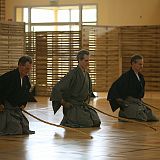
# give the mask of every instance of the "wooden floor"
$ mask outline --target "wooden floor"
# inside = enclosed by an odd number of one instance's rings
[[[85,132],[94,138],[91,139],[80,133],[48,125],[34,119],[30,116],[26,115],[30,122],[30,128],[36,131],[36,134],[27,136],[0,136],[0,160],[68,160],[139,160],[147,160],[160,159],[160,122],[152,123],[147,124],[154,126],[159,130],[155,131],[148,127],[140,124],[131,123],[127,122],[118,122],[117,119],[112,118],[99,113],[102,123],[101,128],[88,128],[78,129]],[[52,123],[59,124],[62,118],[62,110],[59,110],[55,116],[52,110],[51,103],[48,97],[35,97],[39,101],[36,103],[30,102],[26,108],[27,111],[37,116],[42,119]],[[103,111],[113,115],[117,116],[117,112],[113,113],[112,112],[106,99],[106,93],[99,93],[97,98],[94,98],[91,103],[95,107]],[[144,101],[153,105],[160,108],[160,93],[147,93]],[[153,109],[153,110],[160,118],[160,112]]]

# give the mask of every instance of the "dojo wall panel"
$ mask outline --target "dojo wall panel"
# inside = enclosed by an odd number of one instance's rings
[[[146,81],[146,90],[153,91],[159,91],[160,89],[159,83],[160,77],[160,68],[159,70],[160,56],[159,52],[160,50],[160,33],[159,35],[160,26],[125,26],[127,27],[120,26],[116,27],[96,26],[82,26],[82,32],[76,32],[48,32],[26,33],[26,52],[33,57],[34,63],[33,70],[31,76],[32,83],[36,86],[37,95],[50,95],[51,89],[69,70],[77,65],[76,56],[79,49],[83,48],[89,50],[91,54],[89,71],[91,76],[93,87],[93,91],[103,92],[108,90],[114,80],[118,78],[121,73],[129,69],[130,63],[130,56],[137,53],[144,55],[144,66],[143,73],[145,77]]]
[[[86,48],[90,51],[91,55],[90,70],[91,79],[92,77],[93,90],[96,91],[100,92],[107,91],[114,80],[118,77],[121,72],[121,66],[120,68],[121,60],[119,50],[120,46],[119,45],[119,29],[115,27],[95,26],[83,26],[82,31],[82,48]]]
[[[0,21],[4,21],[5,19],[5,0],[0,0]]]
[[[122,68],[123,72],[125,71],[129,68],[131,55],[136,54],[141,54],[144,58],[144,67],[143,72],[146,82],[146,90],[153,91],[160,91],[160,66],[159,68],[160,60],[160,26],[129,26],[125,27],[121,27],[121,44],[122,64]]]
[[[77,65],[76,55],[81,48],[88,49],[91,53],[89,70],[93,85],[93,91],[103,92],[108,90],[114,80],[118,78],[121,73],[129,69],[130,63],[130,56],[137,53],[144,55],[144,67],[143,72],[146,82],[146,90],[151,91],[160,91],[160,66],[159,68],[160,60],[160,26],[121,26],[117,27],[97,26],[83,26],[81,31],[74,31],[70,32],[66,31],[52,32],[46,32],[26,33],[24,37],[24,23],[0,22],[0,74],[17,67],[17,61],[19,57],[25,53],[30,55],[33,59],[33,68],[30,77],[32,85],[36,87],[36,91],[37,95],[48,96],[50,93],[53,86],[71,69]]]
[[[53,32],[46,32],[26,33],[27,44],[26,42],[27,49],[26,47],[26,49],[28,54],[33,56],[34,57],[34,61],[35,63],[33,67],[34,69],[32,73],[32,82],[35,86],[37,95],[47,96],[50,95],[52,87],[63,77],[67,74],[68,71],[77,65],[76,57],[77,53],[80,49],[81,40],[81,36],[80,32],[74,31],[71,32],[67,31],[55,31]]]
[[[19,57],[23,55],[24,53],[25,44],[24,31],[24,23],[3,22],[2,22],[1,20],[0,25],[0,75],[8,71],[17,67],[17,65]]]

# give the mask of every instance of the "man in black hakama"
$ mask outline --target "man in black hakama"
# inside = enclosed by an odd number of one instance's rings
[[[35,132],[29,130],[29,123],[26,117],[23,115],[21,107],[25,107],[27,103],[29,94],[29,90],[31,86],[29,81],[28,74],[30,72],[32,65],[32,61],[31,57],[27,56],[22,56],[19,60],[17,69],[15,69],[4,74],[0,76],[0,135],[7,135],[28,134],[32,134]]]
[[[113,112],[120,108],[119,115],[121,117],[132,119],[135,119],[141,121],[158,121],[158,120],[151,110],[146,104],[145,105],[141,99],[144,97],[145,83],[144,76],[140,73],[143,67],[143,57],[139,55],[133,55],[131,59],[131,66],[130,70],[124,73],[114,82],[109,90],[107,100],[109,100],[111,107]]]

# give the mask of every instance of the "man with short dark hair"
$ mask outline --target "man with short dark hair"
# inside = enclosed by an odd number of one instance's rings
[[[63,112],[64,116],[61,122],[61,125],[72,127],[99,127],[101,122],[96,111],[90,108],[88,103],[89,103],[90,98],[92,91],[91,86],[91,82],[88,71],[87,70],[89,66],[89,52],[86,50],[82,50],[78,52],[77,58],[78,62],[78,66],[72,70],[55,85],[52,90],[51,97],[54,112],[55,114],[62,104],[63,108]]]
[[[131,66],[130,70],[121,75],[118,79],[114,82],[109,90],[107,99],[109,100],[111,107],[113,112],[119,108],[120,108],[119,115],[120,117],[134,119],[141,121],[158,121],[158,120],[154,114],[152,113],[151,109],[146,106],[141,99],[144,97],[145,81],[143,75],[140,73],[143,67],[143,57],[140,55],[133,55],[131,58]]]
[[[15,69],[4,74],[0,76],[0,135],[6,135],[27,134],[32,134],[35,132],[29,130],[29,123],[27,119],[23,114],[22,111],[22,107],[25,107],[27,103],[29,94],[30,87],[31,87],[28,75],[32,67],[32,61],[31,57],[26,55],[21,57],[18,62],[18,67]]]

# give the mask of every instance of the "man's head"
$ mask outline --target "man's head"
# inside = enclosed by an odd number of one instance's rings
[[[32,66],[32,58],[30,56],[26,55],[21,57],[20,58],[18,62],[18,67],[20,74],[21,77],[23,77],[27,75],[28,75],[31,70]]]
[[[80,67],[85,70],[86,69],[88,69],[89,65],[89,51],[85,50],[81,50],[78,52],[77,59]]]
[[[141,71],[143,67],[143,57],[141,55],[135,54],[137,55],[133,55],[131,58],[131,66],[132,68],[136,73],[141,72]]]

